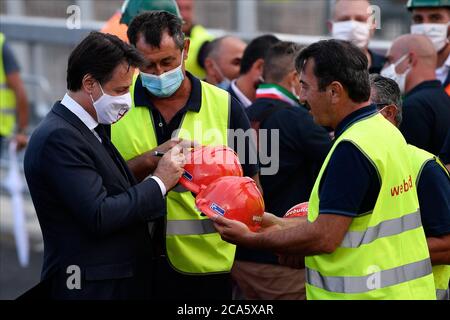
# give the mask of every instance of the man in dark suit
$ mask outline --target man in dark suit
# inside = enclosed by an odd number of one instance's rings
[[[68,92],[61,102],[57,102],[31,137],[24,164],[26,178],[42,230],[44,241],[44,261],[41,278],[51,299],[137,299],[151,297],[152,244],[148,227],[149,222],[165,214],[165,195],[177,182],[183,171],[184,159],[181,146],[166,145],[166,155],[158,161],[153,176],[138,184],[124,161],[111,143],[107,134],[108,125],[119,120],[131,106],[129,90],[135,70],[143,61],[140,55],[132,48],[115,36],[93,32],[76,47],[69,58],[67,77]]]

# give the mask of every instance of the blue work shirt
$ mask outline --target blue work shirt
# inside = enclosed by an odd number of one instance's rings
[[[319,214],[335,214],[353,217],[373,210],[381,187],[379,177],[376,169],[366,156],[352,143],[343,141],[337,146],[324,173],[319,189],[320,200],[319,209]],[[427,236],[438,236],[450,233],[450,182],[443,169],[434,161],[428,161],[424,167],[418,180],[418,195],[423,227]],[[339,137],[350,125],[377,112],[376,107],[372,105],[358,110],[347,116],[337,127],[334,136]]]

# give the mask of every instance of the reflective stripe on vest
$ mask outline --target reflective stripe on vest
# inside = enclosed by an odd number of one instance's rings
[[[352,124],[337,138],[323,164],[315,183],[309,200],[308,221],[313,223],[319,215],[319,185],[334,151],[341,142],[351,143],[367,158],[377,171],[380,181],[380,191],[372,212],[354,217],[340,246],[333,253],[308,256],[304,259],[308,274],[306,287],[307,299],[436,299],[436,294],[427,244],[421,221],[416,189],[412,178],[413,174],[409,161],[404,161],[408,154],[406,142],[398,130],[378,113],[370,115]],[[381,145],[377,141],[387,141]]]
[[[449,174],[445,167],[439,159],[429,152],[411,145],[408,145],[412,166],[414,176],[415,178],[417,188],[421,177],[423,169],[428,162],[435,161],[440,167],[446,175],[446,176],[450,178]],[[432,268],[436,290],[436,295],[439,300],[449,300],[448,293],[450,277],[450,266],[446,265],[436,265]]]
[[[343,277],[323,276],[320,272],[307,268],[306,269],[307,282],[316,287],[333,292],[350,294],[367,292],[373,290],[392,286],[423,277],[430,274],[432,272],[429,258],[421,261],[401,266],[387,270],[383,270],[378,273],[373,273],[366,276],[353,276]]]
[[[16,121],[16,116],[15,118],[16,110],[15,111],[16,103],[16,99],[14,91],[8,88],[7,83],[7,77],[4,66],[3,53],[3,48],[5,40],[5,36],[0,32],[0,136],[9,136],[13,133]]]
[[[183,235],[208,234],[217,232],[213,225],[213,221],[209,219],[205,219],[203,220],[171,220],[167,221],[166,232],[167,235]]]
[[[11,115],[15,115],[16,111],[15,109],[0,109],[0,113],[2,114]]]
[[[450,291],[449,289],[445,290],[437,289],[436,291],[437,295],[437,299],[440,300],[450,300]]]
[[[421,221],[420,212],[418,209],[415,213],[408,214],[396,219],[386,220],[373,227],[370,227],[366,230],[361,232],[354,231],[350,231],[346,234],[342,243],[339,247],[350,248],[357,248],[362,245],[370,243],[380,238],[396,235],[406,231],[415,229],[422,226]]]
[[[213,227],[210,219],[201,215],[195,205],[195,199],[190,192],[178,192],[174,188],[166,196],[167,209],[166,224],[166,253],[172,267],[180,272],[192,274],[201,274],[229,272],[234,260],[235,246],[224,241]],[[228,129],[230,101],[230,97],[227,92],[201,81],[202,98],[200,112],[188,111],[183,118],[178,136],[185,139],[194,139],[201,144],[210,145],[228,145]],[[157,143],[153,118],[147,106],[133,106],[130,111],[122,119],[112,126],[111,134],[112,140],[119,151],[127,161],[156,147]],[[135,83],[139,78],[135,78],[130,90],[133,98]],[[214,135],[210,134],[210,129],[214,131]],[[189,137],[189,133],[195,136]]]

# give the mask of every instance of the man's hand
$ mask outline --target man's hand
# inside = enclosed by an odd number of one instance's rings
[[[154,173],[154,176],[158,177],[163,182],[165,186],[167,191],[173,188],[178,182],[180,178],[184,171],[183,166],[185,165],[186,159],[182,152],[182,148],[180,146],[176,145],[167,152],[160,160]]]
[[[283,229],[283,223],[282,218],[280,218],[272,213],[264,212],[262,219],[260,232],[269,232]]]
[[[211,219],[214,220],[214,226],[221,236],[223,240],[233,244],[250,247],[252,247],[256,240],[257,233],[252,232],[245,224],[239,221],[228,219],[218,215]]]
[[[28,142],[28,136],[22,133],[17,133],[14,137],[14,139],[17,145],[17,151],[20,151],[25,148]]]
[[[194,141],[182,139],[183,138],[171,138],[173,139],[169,140],[155,148],[151,150],[150,149],[150,153],[154,153],[154,151],[165,153],[167,152],[175,146],[177,145],[184,149],[192,148],[198,145],[198,143]]]
[[[128,166],[136,178],[139,182],[144,180],[148,176],[154,173],[161,159],[161,158],[154,155],[155,151],[166,153],[175,146],[177,145],[183,149],[183,153],[186,155],[188,149],[193,147],[197,145],[196,141],[185,140],[178,138],[173,139],[169,140],[155,148],[140,155],[132,159],[127,161]]]
[[[262,233],[269,232],[286,229],[297,226],[302,223],[307,223],[307,217],[284,218],[281,218],[271,213],[265,212],[262,219],[260,232]]]

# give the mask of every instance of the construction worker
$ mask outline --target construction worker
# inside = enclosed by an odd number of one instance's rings
[[[375,32],[376,22],[371,15],[370,5],[370,1],[366,0],[336,0],[332,13],[332,19],[334,20],[328,22],[328,28],[333,38],[336,39],[350,41],[361,49],[366,56],[369,62],[369,73],[379,73],[384,65],[385,60],[384,56],[380,55],[368,48],[369,42]]]
[[[208,42],[214,39],[214,36],[209,33],[203,26],[195,23],[195,0],[176,0],[183,20],[183,25],[182,30],[186,37],[190,38],[190,54],[186,62],[186,70],[193,74],[195,76],[200,79],[205,79],[206,75],[204,69],[201,65],[200,60],[203,59],[204,51]]]
[[[437,157],[426,151],[409,145],[414,174],[413,180],[415,180],[420,208],[421,218],[429,249],[436,289],[437,298],[441,300],[449,300],[450,258],[450,178],[449,174]],[[376,74],[370,75],[371,91],[371,99],[372,103],[376,104],[377,108],[384,117],[397,127],[400,125],[402,118],[402,104],[400,91],[397,84],[392,80]]]
[[[189,56],[190,40],[184,38],[181,19],[165,11],[150,11],[135,17],[129,26],[128,35],[130,42],[145,58],[147,62],[135,79],[130,91],[133,98],[133,106],[124,119],[112,127],[112,140],[129,165],[136,177],[141,180],[147,177],[152,171],[159,158],[154,155],[153,151],[163,151],[173,143],[171,138],[194,140],[203,145],[224,145],[237,146],[237,136],[228,136],[229,129],[250,129],[250,124],[241,105],[225,91],[201,81],[185,70],[185,61]],[[219,234],[215,232],[210,220],[200,214],[196,209],[193,195],[185,190],[178,190],[167,193],[167,216],[154,225],[153,239],[160,244],[154,249],[159,251],[158,271],[155,275],[156,297],[160,299],[182,299],[188,297],[211,299],[231,299],[230,270],[234,259],[235,247],[221,240]],[[246,163],[241,160],[244,175],[257,179],[258,165]],[[245,149],[250,150],[250,142],[246,139]]]
[[[113,34],[119,37],[124,42],[128,43],[127,30],[129,24],[134,17],[145,11],[158,10],[164,10],[181,17],[175,0],[126,0],[123,4],[121,10],[116,12],[107,22],[100,32]]]
[[[309,200],[308,219],[300,218],[296,225],[287,227],[280,220],[295,220],[278,218],[268,214],[263,215],[263,232],[253,233],[242,223],[219,216],[215,217],[215,226],[225,240],[238,245],[268,250],[284,255],[305,256],[307,299],[437,299],[426,238],[421,223],[417,196],[412,178],[414,174],[409,161],[407,144],[398,130],[378,113],[375,106],[369,104],[370,89],[367,57],[359,48],[348,42],[337,40],[324,40],[313,44],[302,51],[296,60],[296,68],[300,75],[301,91],[301,101],[309,104],[315,123],[335,129],[335,141],[320,171]]]
[[[407,4],[408,10],[412,12],[412,18],[411,33],[425,35],[430,38],[438,54],[436,74],[437,79],[441,81],[448,95],[450,95],[450,44],[449,40],[450,34],[450,0],[409,0]]]
[[[310,194],[319,169],[329,150],[331,141],[326,130],[314,123],[313,119],[306,107],[300,104],[298,97],[300,90],[297,72],[295,68],[295,59],[301,49],[300,45],[290,42],[281,41],[270,48],[265,57],[263,76],[266,82],[260,85],[257,90],[255,102],[246,110],[253,127],[267,132],[267,143],[259,145],[260,150],[270,145],[279,144],[279,168],[275,174],[261,174],[260,178],[264,196],[265,210],[281,217],[294,205],[308,200]],[[270,300],[274,299],[295,300],[305,300],[305,271],[287,267],[278,265],[278,257],[271,253],[244,248],[237,246],[236,259],[232,271],[232,276],[244,294],[245,298],[250,300],[257,299]],[[273,138],[271,132],[279,132],[279,138]],[[261,168],[271,165],[261,163]]]
[[[20,69],[8,44],[5,40],[5,35],[0,32],[0,151],[3,140],[13,136],[17,144],[17,149],[20,150],[26,146],[28,138],[26,132],[28,124],[28,103],[24,85],[20,75]]]

